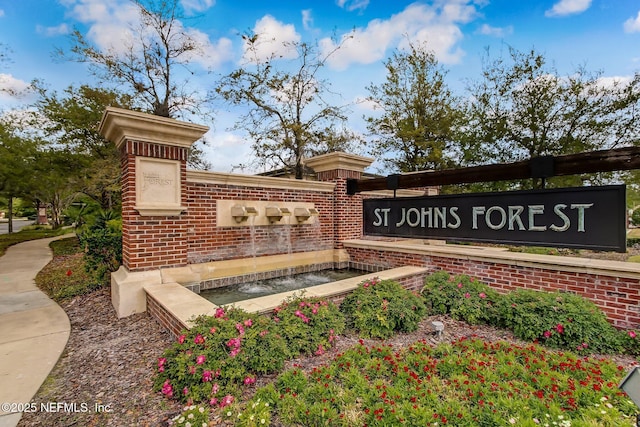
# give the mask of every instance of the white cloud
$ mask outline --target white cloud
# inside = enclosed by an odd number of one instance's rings
[[[21,97],[27,93],[30,87],[30,84],[22,80],[16,78],[10,74],[6,74],[0,73],[0,99],[5,100],[15,100]]]
[[[455,46],[464,37],[458,25],[469,22],[476,16],[476,8],[467,0],[456,0],[447,2],[443,0],[438,0],[432,5],[428,5],[415,3],[408,6],[401,12],[386,20],[375,19],[369,22],[366,28],[358,28],[351,32],[342,36],[341,45],[337,44],[330,38],[325,38],[319,41],[321,52],[326,55],[333,51],[328,60],[332,67],[338,69],[344,69],[353,63],[368,64],[383,59],[387,50],[394,47],[405,48],[408,41],[415,42],[426,42],[428,47],[434,52],[439,61],[446,63],[458,63],[463,55],[463,51]]]
[[[625,86],[629,84],[633,81],[633,76],[611,76],[607,77],[602,77],[598,78],[596,83],[599,87],[610,88],[617,87],[621,87]]]
[[[366,9],[369,4],[369,0],[336,0],[336,4],[340,7],[346,9],[347,11],[362,10]]]
[[[301,38],[300,34],[296,32],[294,24],[285,24],[277,20],[272,15],[266,15],[257,21],[252,32],[258,36],[257,42],[255,44],[255,52],[249,54],[248,49],[249,44],[246,40],[243,48],[244,52],[244,61],[265,60],[273,56],[279,56],[283,58],[293,58],[297,57],[297,51],[289,44],[300,42]]]
[[[487,24],[483,24],[477,32],[478,34],[501,38],[513,34],[513,26],[501,27],[493,27]]]
[[[89,26],[89,30],[86,35],[98,48],[115,52],[126,52],[137,38],[130,29],[139,27],[140,17],[138,9],[131,1],[125,0],[63,0],[62,3],[69,8],[69,16]],[[191,37],[200,44],[200,51],[189,59],[205,67],[215,67],[232,58],[231,40],[222,38],[212,42],[206,34],[198,30],[182,26],[182,22],[175,21],[175,34],[183,32]],[[216,0],[188,0],[190,7],[201,7],[212,6]]]
[[[259,172],[252,167],[251,162],[253,158],[251,146],[241,135],[230,132],[222,132],[218,133],[210,131],[205,137],[208,142],[203,148],[207,162],[208,160],[211,164],[211,170],[219,172],[234,172],[235,167],[242,161],[249,162],[244,166],[248,168],[238,168],[241,170],[235,170],[235,172],[252,173]]]
[[[2,17],[6,14],[5,13],[3,9],[0,9],[0,17]]]
[[[312,10],[310,9],[305,9],[307,10],[302,10],[302,19],[303,27],[305,30],[309,30],[313,27],[313,23]]]
[[[215,5],[215,0],[182,0],[181,2],[184,9],[187,14],[203,12]]]
[[[640,10],[635,18],[629,18],[624,24],[624,30],[627,34],[628,33],[640,32]]]
[[[130,2],[119,0],[67,0],[63,3],[70,9],[68,15],[76,20],[89,26],[86,36],[96,44],[98,48],[105,50],[110,49],[117,51],[124,51],[134,38],[129,28],[136,25],[140,18],[137,8]]]
[[[354,99],[353,103],[355,108],[370,113],[376,111],[380,109],[380,105],[376,102],[368,98],[368,96],[361,95],[357,95]]]
[[[590,7],[592,0],[560,0],[558,3],[554,4],[552,8],[546,11],[545,12],[545,16],[549,17],[562,16],[581,13],[588,9]]]
[[[208,35],[198,30],[192,29],[185,29],[185,31],[200,47],[199,51],[190,58],[190,60],[206,68],[216,68],[233,57],[232,41],[227,38],[221,38],[214,42],[210,40]]]
[[[47,37],[52,37],[69,34],[70,30],[67,24],[63,23],[54,27],[46,27],[39,25],[36,26],[36,32],[43,35]]]

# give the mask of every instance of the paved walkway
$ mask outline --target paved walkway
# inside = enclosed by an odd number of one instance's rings
[[[52,240],[69,237],[69,234],[58,237],[25,242],[10,247],[4,256],[0,257],[0,427],[15,427],[21,417],[21,404],[29,403],[51,371],[65,348],[70,332],[70,323],[65,311],[36,287],[34,279],[36,275],[53,257],[48,245]]]

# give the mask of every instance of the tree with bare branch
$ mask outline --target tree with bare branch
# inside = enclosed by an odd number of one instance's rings
[[[138,10],[140,18],[137,26],[132,24],[129,29],[131,38],[118,45],[102,48],[92,43],[77,29],[72,33],[74,44],[70,52],[65,52],[59,49],[57,53],[61,58],[89,64],[91,72],[102,82],[108,82],[130,88],[129,92],[139,104],[141,109],[162,117],[174,117],[185,111],[193,112],[203,101],[196,91],[188,90],[189,76],[195,73],[190,67],[192,60],[200,51],[201,47],[197,40],[185,30],[181,22],[181,8],[179,0],[131,0]]]
[[[231,104],[248,108],[233,129],[246,131],[253,142],[253,152],[260,165],[272,168],[284,167],[293,171],[297,180],[303,178],[304,162],[306,157],[332,151],[345,150],[358,138],[345,127],[347,118],[346,105],[340,106],[333,105],[329,82],[320,76],[330,54],[321,55],[315,45],[302,42],[284,42],[282,47],[295,54],[293,59],[288,59],[275,52],[265,58],[260,55],[263,50],[261,35],[245,35],[247,64],[223,77],[215,89],[215,94]]]

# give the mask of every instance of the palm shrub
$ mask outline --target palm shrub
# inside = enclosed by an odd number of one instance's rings
[[[376,278],[362,283],[341,302],[340,309],[345,315],[348,327],[357,331],[361,338],[388,338],[396,332],[411,332],[417,330],[419,323],[425,316],[426,310],[423,300],[419,295],[404,288],[397,282],[389,280],[380,281]]]
[[[278,333],[278,327],[270,318],[232,308],[226,311],[220,308],[214,316],[201,316],[196,319],[194,325],[189,331],[185,331],[172,346],[158,360],[157,371],[153,387],[168,397],[176,399],[184,403],[208,402],[213,406],[223,407],[232,403],[245,387],[254,383],[258,374],[267,374],[279,371],[284,367],[287,351],[286,343]]]
[[[622,333],[616,330],[608,321],[604,313],[592,302],[581,296],[569,293],[535,291],[521,289],[509,293],[499,301],[498,306],[500,316],[498,325],[512,330],[517,337],[530,341],[537,341],[551,347],[569,349],[582,353],[614,353],[622,350]]]
[[[464,321],[470,324],[491,324],[495,323],[498,315],[496,305],[500,298],[499,294],[487,285],[465,275],[452,276],[443,270],[428,276],[425,280],[425,285],[421,292],[430,315],[444,314],[449,315],[454,319]]]
[[[288,298],[279,306],[274,309],[273,320],[277,323],[279,332],[287,343],[287,354],[291,357],[296,357],[301,354],[312,354],[319,355],[333,346],[337,335],[341,334],[345,328],[345,318],[333,302],[317,297],[305,297],[301,294],[295,294]]]

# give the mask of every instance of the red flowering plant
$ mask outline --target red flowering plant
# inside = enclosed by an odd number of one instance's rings
[[[441,271],[428,276],[425,280],[425,285],[421,292],[430,315],[447,314],[457,320],[461,320],[471,324],[494,324],[497,317],[496,304],[500,296],[497,292],[484,283],[466,275],[451,276],[448,272]]]
[[[583,297],[569,293],[547,292],[528,290],[518,290],[503,296],[499,304],[500,320],[498,325],[512,330],[517,337],[530,341],[537,341],[547,346],[575,351],[582,354],[591,353],[603,353],[607,354],[621,352],[623,348],[621,340],[622,336],[608,321],[605,315],[594,303]]]
[[[302,354],[320,355],[333,346],[338,335],[344,331],[345,327],[344,317],[335,304],[327,299],[312,297],[306,297],[300,293],[287,298],[282,304],[274,309],[272,319],[278,326],[278,330],[287,343],[287,356],[292,357],[297,357]]]
[[[498,425],[602,425],[633,426],[636,407],[616,386],[625,373],[622,368],[609,361],[579,357],[569,352],[556,353],[534,344],[519,346],[503,342],[491,343],[476,339],[462,339],[451,344],[445,343],[433,347],[424,341],[417,342],[399,351],[390,345],[368,346],[361,344],[340,353],[329,363],[306,372],[297,366],[280,374],[275,382],[256,391],[256,398],[268,403],[282,425],[324,425],[339,426],[452,425],[459,426]]]
[[[165,351],[158,360],[154,388],[166,396],[188,404],[206,402],[215,407],[223,407],[232,404],[243,388],[253,386],[257,375],[276,372],[283,368],[287,350],[284,339],[278,334],[277,325],[267,317],[247,313],[239,309],[224,310],[220,307],[214,316],[201,316],[196,319],[192,328],[180,335],[172,347]]]

